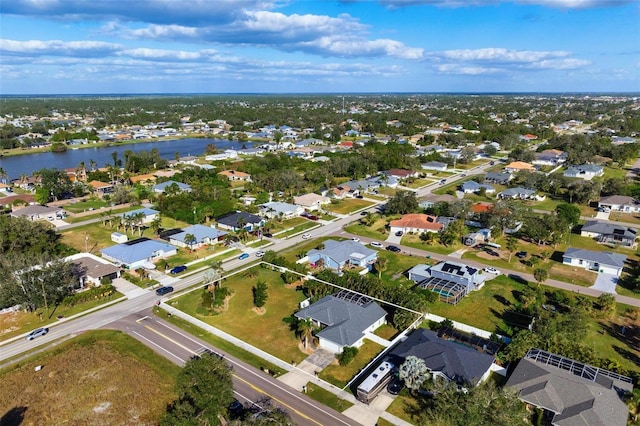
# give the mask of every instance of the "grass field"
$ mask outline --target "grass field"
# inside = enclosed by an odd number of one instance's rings
[[[401,394],[401,395],[396,396],[392,404],[388,407],[386,411],[395,416],[412,424],[416,424],[416,421],[407,413],[416,409],[417,405],[414,399],[410,397]]]
[[[3,423],[32,425],[47,424],[72,424],[135,425],[156,424],[167,404],[175,398],[173,388],[179,367],[132,338],[120,332],[100,330],[87,332],[48,351],[34,356],[14,367],[1,372],[0,411],[4,416],[10,411],[16,415],[13,420],[3,417]],[[44,365],[42,370],[33,372],[36,365]]]
[[[216,315],[211,316],[199,315],[198,310],[202,289],[195,290],[170,302],[171,305],[203,321],[259,348],[287,362],[300,362],[307,356],[298,349],[299,340],[289,328],[283,319],[292,315],[298,307],[298,303],[304,299],[303,293],[285,287],[279,273],[263,268],[256,268],[257,277],[249,278],[241,272],[223,281],[223,285],[234,292],[228,303],[228,310]],[[258,314],[253,308],[253,301],[252,288],[260,279],[268,284],[268,297],[263,314]]]
[[[334,394],[328,391],[323,388],[316,385],[314,383],[308,382],[306,385],[307,390],[306,394],[313,399],[339,412],[341,412],[345,410],[353,405],[351,402],[341,399]]]
[[[381,352],[383,348],[381,345],[365,339],[363,344],[359,349],[357,356],[346,366],[341,366],[335,361],[321,372],[319,376],[320,378],[341,388],[345,387],[349,381],[357,375],[363,368],[367,366],[372,359]]]
[[[333,202],[325,206],[324,209],[330,212],[337,214],[349,214],[361,209],[372,206],[374,204],[369,201],[359,199],[345,198],[335,203]]]

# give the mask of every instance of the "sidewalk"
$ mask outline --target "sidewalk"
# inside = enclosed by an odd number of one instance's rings
[[[384,398],[377,404],[367,405],[359,401],[349,392],[341,389],[296,366],[292,365],[221,330],[191,316],[163,302],[159,306],[172,315],[184,320],[253,354],[287,371],[284,375],[280,376],[278,380],[301,392],[303,386],[311,382],[345,400],[355,404],[342,413],[365,426],[374,426],[380,416],[396,425],[407,426],[411,424],[385,411],[388,404],[383,404]]]

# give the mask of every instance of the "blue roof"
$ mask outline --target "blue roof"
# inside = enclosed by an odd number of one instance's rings
[[[191,187],[187,184],[171,180],[169,181],[154,185],[153,188],[154,191],[160,191],[164,192],[168,186],[171,186],[172,184],[176,184],[181,191],[191,191]]]
[[[146,216],[151,216],[160,212],[158,211],[153,209],[147,208],[142,208],[140,209],[134,210],[123,213],[118,215],[118,216],[125,217],[130,217],[140,213],[142,213]]]
[[[124,243],[108,247],[101,250],[102,253],[112,258],[116,259],[125,264],[131,264],[152,257],[155,252],[159,251],[163,251],[167,252],[176,250],[175,246],[162,242],[154,240],[143,240],[134,244],[128,243]]]
[[[185,238],[188,234],[192,234],[196,239],[195,243],[200,243],[207,238],[211,239],[215,239],[228,234],[227,232],[221,231],[215,228],[199,224],[196,224],[183,229],[182,232],[173,235],[169,238],[186,243]]]

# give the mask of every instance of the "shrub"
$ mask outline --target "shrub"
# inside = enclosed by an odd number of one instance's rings
[[[341,352],[338,356],[339,365],[344,366],[348,364],[357,356],[358,352],[358,348],[354,347],[344,347],[342,353]]]

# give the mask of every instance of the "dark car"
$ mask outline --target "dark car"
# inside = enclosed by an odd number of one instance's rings
[[[179,265],[181,266],[177,266],[171,269],[170,272],[172,274],[177,274],[183,272],[187,270],[187,266],[185,265]]]
[[[521,259],[523,259],[527,257],[528,253],[525,251],[520,251],[516,253],[515,256]]]
[[[309,215],[305,217],[308,217],[306,218],[310,220],[317,221],[318,219],[318,217],[314,215]]]
[[[388,393],[392,395],[398,395],[403,388],[404,388],[404,384],[402,380],[398,377],[394,377],[388,385],[387,388]]]
[[[395,233],[396,234],[394,235],[399,237],[403,235],[403,231],[398,231]]]
[[[242,416],[245,406],[236,399],[234,399],[228,407],[228,412],[232,419],[238,419]]]
[[[170,286],[164,286],[157,289],[156,290],[156,294],[160,296],[170,293],[174,291],[174,288]]]
[[[386,250],[394,252],[399,252],[402,250],[399,247],[391,245],[390,245],[386,247]]]
[[[268,238],[272,238],[274,236],[270,233],[264,233],[263,236]]]
[[[47,334],[49,330],[48,328],[39,328],[34,330],[26,336],[26,340],[33,340],[34,338],[42,336]]]

